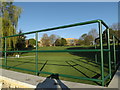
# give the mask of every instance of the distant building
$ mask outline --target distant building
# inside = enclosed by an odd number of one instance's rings
[[[78,39],[72,38],[65,38],[67,42],[67,45],[70,46],[76,46]]]

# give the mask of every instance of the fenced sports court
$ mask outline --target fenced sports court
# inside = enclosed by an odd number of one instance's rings
[[[12,35],[13,36],[0,37],[1,40],[4,40],[4,51],[2,51],[0,52],[5,54],[4,55],[0,60],[2,63],[0,66],[7,69],[10,69],[18,71],[25,72],[32,74],[46,76],[47,73],[49,75],[54,74],[59,74],[60,77],[64,80],[68,80],[70,79],[72,81],[79,82],[80,81],[84,83],[88,83],[100,85],[105,86],[112,78],[120,63],[120,42],[118,38],[117,40],[117,37],[113,35],[111,40],[109,33],[109,28],[105,23],[104,21],[100,20],[92,20],[94,21],[90,21],[79,23],[68,25],[51,28],[41,30],[30,32],[20,34]],[[74,47],[69,46],[65,47],[43,47],[39,48],[38,45],[38,33],[39,33],[56,30],[60,30],[66,28],[85,25],[92,24],[95,23],[97,23],[99,32],[99,45],[97,45],[86,47],[82,47],[78,46]],[[27,35],[29,34],[35,34],[36,38],[36,45],[35,49],[29,50],[22,50],[18,51],[18,50],[9,51],[7,48],[7,39],[10,38],[16,37],[22,35]],[[7,56],[8,53],[18,53],[20,52],[23,54],[19,57]],[[103,35],[103,31],[102,27],[104,26],[106,28],[105,37]],[[105,42],[107,43],[103,44],[103,40],[107,41]]]

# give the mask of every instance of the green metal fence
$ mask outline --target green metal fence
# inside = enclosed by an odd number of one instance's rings
[[[111,49],[110,37],[109,32],[109,27],[103,22],[105,21],[99,20],[92,20],[94,21],[90,21],[79,23],[68,25],[57,27],[45,29],[31,32],[23,33],[10,36],[2,37],[0,37],[0,39],[4,39],[4,47],[5,45],[4,51],[0,51],[2,53],[4,53],[4,64],[0,66],[7,68],[12,68],[16,69],[23,70],[36,73],[36,75],[39,73],[48,74],[52,74],[51,72],[47,72],[41,71],[38,70],[38,52],[57,52],[55,53],[62,52],[98,52],[100,53],[100,57],[101,73],[101,79],[97,79],[82,77],[68,75],[60,74],[59,75],[63,77],[79,79],[86,80],[94,81],[99,82],[101,82],[102,87],[103,86],[105,85],[105,81],[112,78],[114,74],[113,74],[112,70],[112,66],[114,67],[114,71],[116,71],[119,65],[120,60],[119,56],[120,52],[119,42],[120,43],[119,39],[118,39],[114,36],[113,35],[113,40],[112,45],[113,49]],[[38,32],[52,31],[53,30],[66,28],[71,27],[85,25],[89,24],[93,24],[94,23],[98,23],[99,33],[100,45],[100,49],[94,48],[96,49],[90,49],[74,50],[38,50]],[[35,70],[26,69],[24,68],[14,67],[7,65],[7,53],[9,52],[33,52],[37,53],[34,55],[36,55],[35,62]],[[30,34],[34,33],[35,33],[36,37],[36,50],[29,50],[23,51],[25,50],[17,51],[7,51],[6,40],[7,38],[23,35]],[[108,67],[109,72],[107,76],[104,75],[104,52],[106,52],[108,56]],[[107,48],[104,48],[103,43],[102,26],[106,26],[105,27],[107,31],[106,33],[107,37],[106,36],[107,42]],[[113,56],[113,58],[114,58],[112,62],[111,61],[111,56]],[[95,55],[96,59],[96,63],[97,61],[97,54]],[[117,48],[116,46],[117,44]]]

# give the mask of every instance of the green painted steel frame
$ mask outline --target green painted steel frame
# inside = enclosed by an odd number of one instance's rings
[[[4,52],[4,58],[5,58],[4,62],[5,66],[7,66],[7,52]],[[6,42],[7,44],[6,39],[5,37],[5,43],[4,47],[5,45],[4,51],[8,51],[7,50]],[[7,68],[8,67],[6,67],[6,68]]]
[[[110,78],[110,80],[112,76],[110,75],[112,75],[111,72],[112,74],[111,67],[111,52],[109,51],[108,53],[108,57],[109,65],[108,64],[109,68],[109,72]],[[109,27],[107,30],[107,41],[108,49],[110,50],[110,40],[109,31]]]
[[[59,75],[64,77],[73,78],[85,80],[89,80],[94,81],[101,82],[102,86],[106,85],[105,84],[105,80],[108,80],[106,79],[111,78],[111,66],[110,51],[110,47],[109,32],[109,27],[101,20],[92,20],[94,21],[90,21],[79,23],[68,25],[62,26],[51,28],[39,30],[31,32],[23,33],[10,36],[2,37],[0,37],[0,39],[5,39],[5,47],[4,51],[0,51],[0,52],[4,52],[5,56],[4,65],[1,66],[8,68],[6,67],[10,67],[16,69],[28,71],[33,72],[35,72],[37,76],[38,73],[51,74],[53,73],[47,72],[42,72],[38,71],[38,52],[100,52],[101,54],[101,80],[97,79],[87,78],[83,77],[79,77],[67,75],[59,74]],[[53,30],[66,28],[71,27],[83,25],[89,24],[93,24],[91,23],[98,23],[99,30],[100,42],[100,47],[101,47],[100,49],[96,49],[95,47],[95,49],[75,50],[38,50],[38,32],[52,31]],[[35,57],[36,67],[35,65],[36,70],[30,70],[28,69],[15,67],[7,66],[7,57],[6,53],[9,52],[36,52],[36,59]],[[31,33],[35,33],[36,37],[36,50],[28,51],[7,51],[6,42],[6,38],[18,36],[28,34],[33,34]],[[104,51],[108,52],[109,58],[109,73],[105,78],[104,75],[104,66],[103,53]],[[106,27],[107,31],[107,41],[108,49],[103,49],[102,36],[102,25],[104,25]]]
[[[36,52],[36,58],[35,56],[36,62],[36,75],[38,75],[38,52]],[[38,51],[38,32],[36,32],[36,51]]]
[[[115,37],[113,35],[113,50],[114,56],[113,54],[114,58],[114,67],[116,70],[116,54],[115,41]]]
[[[120,40],[115,36],[113,35],[112,39],[113,37],[113,52],[114,56],[113,54],[114,60],[114,65],[115,71],[120,63],[120,61],[119,59],[117,64],[117,58],[119,54],[117,55],[116,56],[116,52],[119,53],[120,53],[120,49],[119,51],[120,47],[119,43],[120,45]],[[117,46],[119,47],[117,50],[116,45],[116,44],[117,40],[118,42]]]
[[[18,51],[1,51],[4,52],[100,52],[102,50],[98,49],[84,49],[80,50],[32,50]],[[108,49],[103,49],[103,51],[107,52],[111,50]]]
[[[101,20],[92,20],[94,21],[90,21],[79,23],[68,25],[61,26],[52,28],[44,29],[30,32],[18,34],[9,36],[1,37],[0,38],[5,38],[17,36],[28,34],[30,34],[34,33],[39,32],[52,31],[53,30],[66,28],[76,26],[84,25],[89,24],[96,23],[100,21],[104,22]],[[105,24],[105,26],[106,26],[106,25]]]
[[[101,74],[102,86],[104,86],[104,67],[103,54],[103,45],[102,41],[103,43],[102,38],[102,22],[100,20],[98,24],[99,26],[99,32],[100,42],[101,54]]]

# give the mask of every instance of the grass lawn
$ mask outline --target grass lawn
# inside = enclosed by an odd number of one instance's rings
[[[38,65],[39,71],[43,71],[48,72],[62,74],[75,76],[91,78],[100,79],[101,77],[100,65],[97,63],[95,63],[95,54],[98,54],[98,62],[100,59],[99,53],[89,52],[85,53],[81,52],[69,53],[71,52],[43,52],[45,53],[41,52],[43,53],[38,53]],[[20,58],[11,57],[7,57],[7,65],[10,66],[23,68],[28,69],[35,70],[35,53],[33,52],[29,52],[27,53],[23,53],[20,57]],[[82,50],[82,47],[67,46],[65,47],[39,47],[39,50],[58,50],[73,49],[77,49],[81,48]],[[77,82],[91,84],[98,85],[101,84],[96,82],[90,81],[77,79],[62,77],[59,78],[63,80],[64,80]],[[105,77],[108,73],[108,67],[107,62],[104,67],[104,69]],[[31,72],[19,70],[10,68],[7,69],[12,70],[28,73],[32,74],[36,74]],[[44,74],[40,74],[40,76],[48,76],[50,75]],[[0,60],[4,60],[2,59],[0,59]],[[3,64],[5,63],[3,62],[2,62]]]

